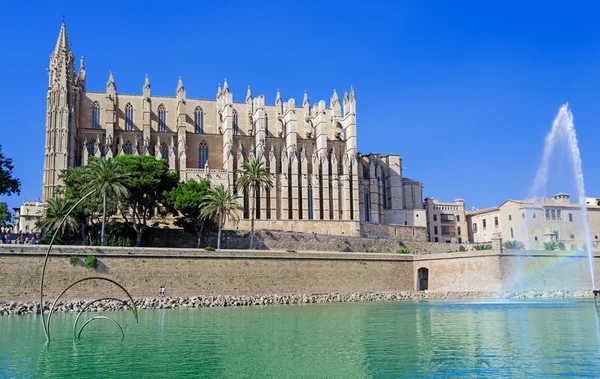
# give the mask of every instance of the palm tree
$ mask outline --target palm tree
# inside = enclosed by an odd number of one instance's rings
[[[556,242],[552,241],[548,241],[550,242],[544,242],[543,244],[544,250],[551,251],[552,251],[556,250],[558,246],[557,246]]]
[[[56,231],[60,224],[62,219],[67,213],[73,205],[73,202],[63,198],[58,197],[54,198],[47,199],[47,208],[45,213],[39,222],[39,225],[43,228],[45,233]],[[70,214],[60,228],[59,233],[61,237],[67,232],[77,229],[78,222],[74,215]]]
[[[243,164],[242,170],[235,170],[240,175],[236,182],[236,185],[238,189],[246,190],[251,198],[251,232],[250,249],[253,249],[254,232],[255,216],[256,208],[255,203],[259,189],[265,190],[273,186],[272,175],[265,166],[264,163],[254,158],[252,158]]]
[[[119,199],[128,196],[129,192],[124,184],[129,174],[124,173],[120,162],[103,158],[101,159],[92,159],[84,169],[84,178],[88,181],[82,190],[87,191],[93,189],[97,189],[97,194],[102,196],[103,204],[103,209],[101,235],[101,246],[104,246],[106,219],[106,197]]]
[[[218,233],[217,250],[220,249],[222,229],[224,226],[228,218],[238,220],[239,218],[237,212],[243,209],[239,202],[239,197],[232,194],[230,190],[226,188],[221,184],[211,190],[200,207],[201,213],[204,217],[215,219],[218,226]]]
[[[503,247],[508,250],[519,250],[524,249],[524,244],[520,241],[514,240],[516,241],[506,241],[503,243]]]

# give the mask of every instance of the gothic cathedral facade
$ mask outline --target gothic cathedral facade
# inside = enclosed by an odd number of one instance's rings
[[[356,96],[352,88],[340,99],[334,89],[328,108],[324,100],[311,104],[305,90],[301,104],[297,105],[293,97],[284,102],[278,89],[274,105],[266,105],[264,95],[253,96],[249,86],[243,102],[234,102],[226,80],[218,89],[215,100],[188,99],[181,77],[177,83],[175,96],[153,96],[147,75],[140,95],[119,94],[114,76],[110,72],[105,92],[91,92],[86,89],[86,72],[83,56],[76,73],[74,56],[68,42],[66,27],[63,23],[54,51],[50,57],[43,192],[44,200],[54,197],[60,171],[65,168],[85,165],[90,157],[114,157],[121,154],[150,155],[167,161],[171,169],[178,172],[182,181],[207,178],[214,184],[223,184],[233,190],[236,179],[235,169],[240,169],[246,160],[253,158],[262,160],[275,177],[273,188],[257,195],[257,220],[274,221],[290,220],[299,221],[322,220],[409,226],[425,226],[426,220],[423,208],[421,183],[403,177],[401,160],[398,155],[360,154],[357,150]],[[248,195],[244,194],[244,218],[248,218]],[[289,225],[290,230],[298,230],[299,222]]]

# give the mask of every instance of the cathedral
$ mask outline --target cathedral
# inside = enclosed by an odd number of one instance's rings
[[[274,104],[266,104],[264,95],[253,96],[249,86],[242,102],[234,100],[226,80],[218,88],[214,100],[187,98],[182,78],[177,81],[174,96],[157,96],[152,94],[150,79],[146,75],[139,95],[117,93],[117,81],[110,71],[105,92],[89,92],[86,87],[86,70],[82,56],[79,61],[79,70],[75,69],[75,59],[68,41],[65,23],[60,28],[58,40],[50,59],[47,105],[43,199],[52,198],[59,183],[58,175],[63,168],[84,166],[91,157],[113,157],[124,154],[153,156],[167,161],[170,169],[178,172],[182,181],[209,179],[213,185],[222,184],[234,190],[236,178],[235,170],[240,169],[245,161],[252,158],[260,159],[274,176],[274,187],[258,194],[256,206],[257,228],[280,230],[312,231],[356,235],[364,231],[363,224],[409,227],[426,227],[426,219],[422,201],[422,183],[402,177],[402,161],[398,155],[362,154],[357,151],[356,99],[353,87],[340,98],[334,89],[328,105],[324,99],[311,104],[306,90],[299,105],[293,97],[285,100],[277,89]],[[244,203],[242,222],[250,217],[248,194],[239,194]]]

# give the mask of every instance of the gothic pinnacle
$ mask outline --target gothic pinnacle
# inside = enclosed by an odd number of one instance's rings
[[[178,80],[177,91],[182,90],[180,89],[184,89],[181,75]]]
[[[224,81],[223,90],[224,92],[228,92],[229,90],[227,80],[225,77]]]
[[[308,95],[307,96],[307,92],[306,90],[304,91],[303,104],[304,104],[309,102]]]
[[[280,103],[281,101],[281,96],[280,91],[281,90],[277,89],[276,100],[276,104]]]
[[[107,84],[112,84],[110,83],[114,84],[115,82],[114,77],[111,69],[109,73],[109,78]]]
[[[144,83],[144,87],[148,87],[149,88],[150,86],[148,74],[146,74]]]
[[[248,101],[252,99],[251,91],[250,86],[248,86],[246,98],[246,101]]]

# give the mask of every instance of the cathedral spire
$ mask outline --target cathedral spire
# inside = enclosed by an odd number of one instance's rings
[[[61,52],[66,52],[70,51],[70,47],[68,42],[68,38],[66,29],[66,25],[63,20],[59,34],[57,42],[55,46],[54,53],[52,54],[57,54]]]
[[[276,99],[275,101],[276,105],[282,104],[281,103],[282,101],[280,91],[281,90],[277,89]]]
[[[69,87],[75,84],[74,59],[69,45],[65,23],[63,22],[60,29],[58,38],[53,52],[50,57],[49,80],[50,81],[49,86],[59,86],[65,88]]]
[[[180,75],[178,82],[177,88],[177,92],[179,92],[179,91],[184,89],[183,82],[182,83],[182,78]]]
[[[309,100],[308,95],[306,89],[304,92],[303,102],[303,106],[304,104],[308,104],[309,102]]]
[[[250,87],[249,85],[247,91],[246,100],[247,102],[252,99],[252,95],[251,92]]]
[[[145,99],[149,99],[150,97],[150,91],[151,87],[150,86],[148,74],[146,74],[144,83],[143,88],[143,96]]]
[[[224,92],[229,92],[229,89],[226,77],[224,80],[223,91]]]
[[[107,82],[106,87],[107,94],[113,97],[113,99],[116,95],[116,87],[115,80],[112,71],[112,69],[109,74],[109,77]]]

